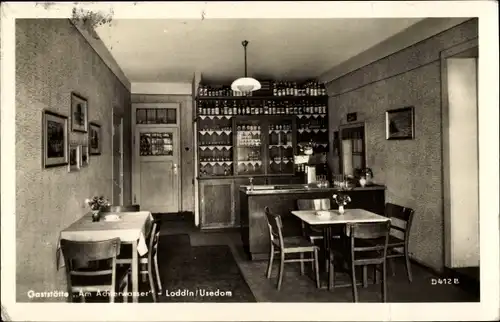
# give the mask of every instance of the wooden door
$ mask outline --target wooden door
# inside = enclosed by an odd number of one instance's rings
[[[180,176],[179,133],[178,128],[172,127],[136,127],[134,150],[135,158],[134,171],[135,175],[134,186],[134,203],[140,204],[142,209],[150,211],[154,213],[174,213],[179,212],[180,206]]]
[[[112,140],[113,162],[113,170],[112,174],[113,190],[112,200],[113,204],[118,205],[123,204],[123,118],[121,114],[113,108]]]

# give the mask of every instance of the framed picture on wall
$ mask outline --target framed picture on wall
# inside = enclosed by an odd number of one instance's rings
[[[73,131],[87,133],[88,129],[88,105],[87,100],[83,97],[73,92],[71,94],[71,130]]]
[[[101,153],[101,144],[102,144],[101,140],[102,136],[101,131],[101,127],[99,124],[91,122],[89,125],[89,154],[92,155],[100,155]]]
[[[407,107],[386,111],[386,140],[410,140],[414,138],[414,106],[409,106],[411,107]]]
[[[89,164],[89,158],[90,160],[89,151],[89,147],[87,144],[83,144],[81,148],[81,167],[87,167]]]
[[[68,118],[69,117],[46,110],[43,111],[42,124],[42,159],[43,167],[45,168],[68,165]]]
[[[81,164],[81,146],[77,144],[70,144],[69,149],[69,159],[68,172],[72,172],[79,171]]]

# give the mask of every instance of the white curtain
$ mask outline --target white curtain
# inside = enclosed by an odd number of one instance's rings
[[[353,148],[351,140],[342,140],[342,149],[343,169],[344,175],[353,175],[353,163],[352,148]]]

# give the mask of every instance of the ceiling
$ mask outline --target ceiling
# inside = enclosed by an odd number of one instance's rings
[[[248,75],[260,79],[300,80],[317,77],[331,68],[417,23],[422,18],[382,18],[338,19],[206,19],[188,20],[166,19],[161,20],[147,19],[125,19],[115,20],[96,29],[99,36],[131,82],[191,82],[195,72],[201,72],[204,82],[213,83],[229,83],[236,78],[244,75],[244,53],[241,41],[247,40]]]

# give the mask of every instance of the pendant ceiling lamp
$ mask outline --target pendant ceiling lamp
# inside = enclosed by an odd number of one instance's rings
[[[253,91],[260,90],[261,86],[260,82],[253,78],[249,77],[247,77],[247,55],[246,50],[248,43],[246,40],[242,42],[244,49],[244,51],[245,77],[236,79],[232,84],[230,88],[234,91],[239,91],[245,93],[249,93]]]

